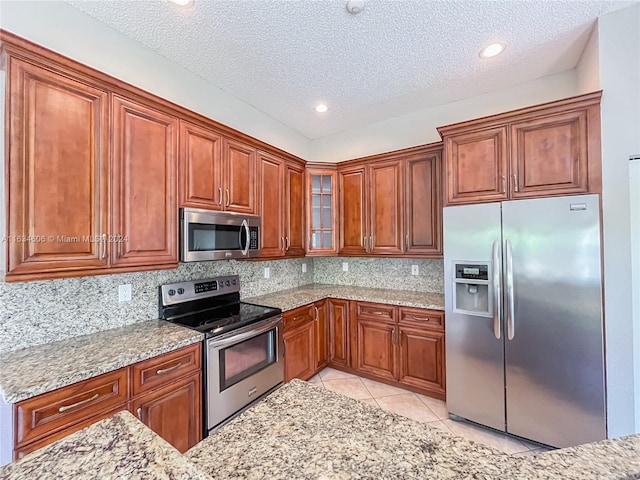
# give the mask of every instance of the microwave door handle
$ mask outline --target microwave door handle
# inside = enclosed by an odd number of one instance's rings
[[[244,246],[242,244],[242,229],[239,232],[239,242],[241,250],[243,256],[247,256],[250,244],[250,231],[248,223],[246,219],[242,220],[242,224],[241,228],[245,228],[244,229],[246,234],[246,242]]]

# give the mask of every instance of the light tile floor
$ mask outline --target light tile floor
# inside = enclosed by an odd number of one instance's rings
[[[520,456],[532,455],[549,450],[543,447],[465,422],[460,422],[449,419],[445,402],[351,374],[329,368],[325,368],[318,374],[309,380],[309,382],[340,394],[409,418],[486,445],[497,449],[509,454]]]

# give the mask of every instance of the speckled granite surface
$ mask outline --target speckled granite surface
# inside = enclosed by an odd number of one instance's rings
[[[255,303],[280,308],[285,311],[329,297],[350,300],[354,300],[428,309],[444,310],[444,295],[436,293],[394,290],[349,286],[313,284],[254,297],[245,298],[241,299],[246,302]]]
[[[4,480],[53,479],[94,480],[126,479],[151,480],[161,479],[202,480],[212,480],[205,474],[185,458],[167,442],[146,427],[128,412],[121,412],[108,419],[103,420],[26,456],[21,460],[0,468],[0,478]]]
[[[0,354],[0,393],[5,403],[14,403],[98,375],[201,341],[204,337],[198,332],[160,320],[150,320],[123,327],[5,353]]]
[[[485,446],[345,397],[295,379],[188,451],[185,456],[203,470],[216,478],[322,479],[511,479],[519,480],[544,479],[607,480],[640,478],[640,435],[559,450],[532,457],[513,457]]]

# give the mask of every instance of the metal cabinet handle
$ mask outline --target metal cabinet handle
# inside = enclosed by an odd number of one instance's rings
[[[430,317],[426,317],[416,316],[412,315],[412,316],[407,317],[407,319],[417,321],[427,321],[425,322],[431,321],[431,319]]]
[[[367,243],[367,238],[365,235],[363,238],[363,245],[365,252],[368,252]]]
[[[506,240],[506,282],[508,305],[507,339],[512,340],[515,335],[515,307],[514,294],[513,271],[512,250],[512,246],[510,240]]]
[[[406,234],[405,240],[406,250],[410,249],[409,248],[409,234]]]
[[[106,252],[107,236],[106,234],[102,234],[101,237],[101,250],[99,258],[101,260],[105,258],[106,256]]]
[[[287,236],[285,237],[286,241],[286,246],[285,250],[287,250],[288,251],[290,247],[290,238]]]
[[[519,192],[518,178],[516,173],[514,173],[513,176],[514,184],[514,188],[515,192]]]
[[[315,321],[317,322],[319,318],[319,312],[317,307],[315,306],[314,305],[315,315]]]
[[[141,407],[140,407],[136,410],[136,414],[139,419],[142,420],[141,413]]]
[[[117,246],[117,258],[121,258],[122,256],[122,242],[120,239],[120,237],[118,237]]]
[[[505,193],[506,191],[506,176],[503,175],[502,178],[502,193]]]
[[[58,408],[58,412],[63,412],[88,403],[92,401],[97,399],[100,395],[99,393],[95,393],[94,395],[84,400],[74,403],[74,404],[62,406]]]
[[[226,194],[227,198],[226,207],[229,207],[230,205],[230,192],[228,188],[226,190]]]
[[[222,187],[219,187],[219,200],[218,205],[221,206],[222,206],[223,200],[223,191]]]
[[[158,369],[156,372],[157,375],[162,375],[177,369],[178,368],[182,365],[182,362],[179,362],[179,363],[171,367],[163,369]]]
[[[500,240],[495,240],[493,243],[493,279],[492,277],[494,297],[493,299],[494,307],[494,313],[493,317],[494,323],[493,327],[494,331],[494,335],[497,339],[501,339],[501,331],[502,309],[501,300],[502,296],[501,289],[501,267],[500,244]]]
[[[285,236],[281,237],[281,249],[284,253],[285,249],[285,237],[283,237]]]
[[[373,251],[374,247],[374,237],[372,236],[368,237],[370,238],[370,243],[369,241],[370,248],[370,252]]]

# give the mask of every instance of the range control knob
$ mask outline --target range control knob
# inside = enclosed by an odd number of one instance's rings
[[[233,285],[237,285],[237,280],[234,279],[232,282]]]
[[[185,291],[184,288],[178,288],[177,293],[181,295],[184,294]]]
[[[170,289],[168,292],[169,296],[171,296],[175,295],[176,291],[174,289]]]
[[[230,286],[230,281],[227,280],[226,282],[226,286]]]

